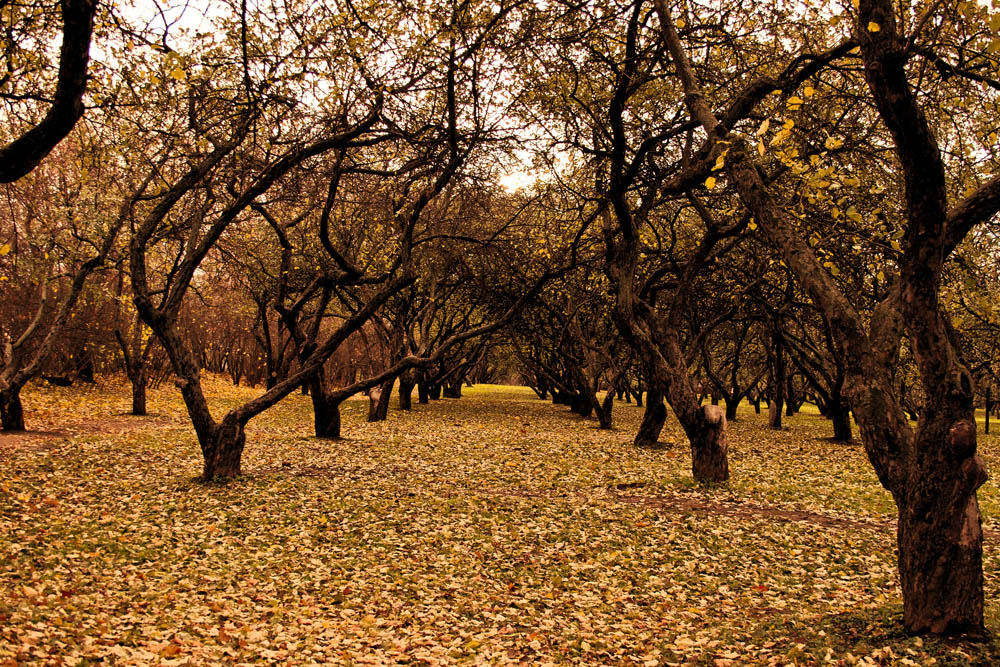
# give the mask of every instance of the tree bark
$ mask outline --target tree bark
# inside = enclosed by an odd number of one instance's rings
[[[646,406],[641,424],[634,440],[635,447],[653,448],[659,445],[659,437],[667,416],[667,411],[662,392],[650,389],[647,394]]]
[[[979,507],[975,492],[986,480],[985,463],[975,452],[976,438],[974,420],[963,420],[954,424],[944,437],[944,447],[930,448],[927,442],[917,442],[920,450],[932,455],[923,462],[921,474],[911,476],[914,483],[897,491],[899,566],[904,603],[904,625],[913,633],[955,634],[968,631],[978,633],[983,631],[982,534]],[[925,429],[918,440],[933,436]]]
[[[224,422],[214,429],[213,437],[209,440],[207,448],[203,444],[203,481],[227,480],[237,477],[241,474],[241,458],[245,443],[245,434],[243,424]]]
[[[725,416],[728,421],[732,421],[737,418],[738,408],[741,401],[740,397],[730,398],[725,398],[726,407]]]
[[[399,402],[399,410],[411,410],[412,406],[412,392],[414,387],[414,383],[405,381],[401,378],[398,390]]]
[[[430,398],[429,393],[429,389],[428,385],[424,382],[417,382],[418,396],[418,402],[421,404],[428,404]]]
[[[828,415],[832,420],[834,431],[833,439],[838,442],[850,443],[852,439],[852,434],[851,415],[849,407],[841,402],[829,405],[828,411]]]
[[[147,400],[146,396],[147,382],[147,377],[145,369],[135,369],[129,378],[131,386],[132,398],[132,409],[131,414],[137,416],[145,416],[147,413]]]
[[[692,454],[692,467],[694,478],[701,481],[724,482],[729,479],[728,455],[727,423],[724,412],[720,406],[708,405],[702,408],[703,420],[697,437],[690,437]]]
[[[22,404],[20,397],[20,387],[14,387],[0,393],[0,430],[6,432],[25,431],[25,424]]]
[[[600,429],[605,430],[611,430],[613,427],[613,404],[615,396],[614,391],[608,390],[603,401],[598,402],[595,395],[592,398],[594,412],[598,419]]]
[[[325,390],[321,372],[309,382],[310,394],[314,416],[314,432],[316,437],[336,440],[341,438],[341,426],[340,401],[334,401]]]
[[[40,122],[9,144],[0,147],[0,183],[11,183],[26,175],[39,164],[62,139],[66,137],[84,113],[85,107],[82,99],[86,88],[90,46],[97,4],[96,0],[65,0],[60,3],[62,9],[63,39],[61,48],[57,84],[51,106]]]

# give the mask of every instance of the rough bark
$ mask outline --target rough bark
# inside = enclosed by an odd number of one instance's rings
[[[245,434],[243,425],[237,422],[224,422],[213,428],[213,435],[203,447],[203,472],[202,479],[206,481],[231,479],[237,477],[241,474],[241,458],[245,443]]]
[[[728,455],[727,423],[723,409],[715,404],[702,407],[703,419],[698,436],[690,438],[691,444],[694,477],[698,480],[716,482],[723,482],[729,479]]]

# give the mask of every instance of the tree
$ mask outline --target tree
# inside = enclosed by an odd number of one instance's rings
[[[707,140],[725,154],[724,173],[742,201],[831,324],[847,369],[847,391],[868,455],[883,485],[892,492],[899,511],[899,565],[904,601],[904,624],[910,632],[954,633],[983,630],[982,537],[976,491],[986,478],[985,465],[977,455],[972,379],[960,356],[939,296],[944,261],[971,230],[1000,210],[1000,178],[991,179],[949,208],[944,162],[933,128],[915,96],[908,64],[913,53],[907,46],[917,41],[937,6],[924,13],[909,37],[901,33],[893,4],[880,0],[862,0],[853,22],[854,39],[860,44],[867,88],[878,114],[888,131],[905,183],[904,233],[897,280],[866,325],[763,180],[744,136],[718,119],[702,91],[664,0],[655,0],[663,37],[683,87],[689,112],[707,134]],[[911,428],[893,390],[889,372],[903,329],[908,333],[926,398],[923,418],[915,430]]]
[[[27,121],[30,127],[0,148],[0,183],[13,183],[30,172],[67,136],[84,113],[84,94],[86,90],[90,46],[97,5],[96,0],[60,0],[62,41],[54,93],[50,98],[36,88],[32,61],[44,57],[48,30],[37,31],[36,25],[46,26],[51,19],[44,8],[11,6],[11,12],[4,12],[4,18],[16,17],[4,30],[6,37],[3,49],[4,75],[0,77],[0,98],[14,105],[30,104],[27,114],[29,118],[37,114],[39,104],[48,104],[48,109],[37,122]]]

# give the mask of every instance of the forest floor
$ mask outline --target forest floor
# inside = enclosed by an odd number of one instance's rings
[[[386,423],[365,423],[365,401],[344,404],[344,441],[311,438],[309,398],[297,395],[249,424],[242,478],[227,484],[199,484],[200,451],[173,386],[150,392],[150,417],[130,417],[127,385],[111,383],[81,388],[34,387],[23,396],[30,434],[0,437],[0,664],[372,664],[799,665],[822,664],[935,665],[1000,664],[1000,642],[945,641],[903,635],[894,550],[894,512],[890,496],[879,486],[860,446],[831,443],[829,422],[812,413],[786,418],[787,430],[769,431],[763,418],[745,406],[730,427],[730,484],[701,488],[690,479],[690,457],[675,419],[668,420],[663,451],[639,451],[629,443],[643,411],[625,403],[615,407],[616,430],[606,432],[521,388],[481,386],[405,413],[393,409]],[[998,487],[992,478],[979,492],[984,517],[987,626],[1000,632]],[[206,383],[217,412],[256,393],[209,378]],[[995,470],[1000,463],[1000,444],[995,436],[980,436],[980,451]]]

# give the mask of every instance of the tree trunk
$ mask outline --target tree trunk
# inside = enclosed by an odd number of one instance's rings
[[[741,399],[737,397],[731,399],[727,397],[725,398],[726,408],[725,414],[728,421],[734,421],[737,417],[738,409]]]
[[[341,425],[340,402],[331,400],[328,394],[324,391],[321,380],[315,377],[310,383],[310,394],[314,415],[314,432],[316,437],[336,440],[341,438]]]
[[[414,383],[405,381],[401,379],[398,390],[399,402],[399,410],[411,410],[412,404],[412,392],[414,387]]]
[[[208,446],[202,445],[204,459],[202,480],[207,481],[224,480],[238,477],[241,473],[241,458],[245,443],[244,426],[238,423],[224,423],[215,428]]]
[[[768,406],[769,420],[769,426],[773,429],[781,429],[782,425],[782,403],[777,399],[770,401]]]
[[[589,418],[593,413],[593,406],[590,400],[582,393],[579,392],[572,395],[571,406],[572,411],[585,418]]]
[[[828,411],[828,415],[832,419],[834,431],[833,439],[838,442],[851,442],[852,438],[852,431],[850,409],[841,402],[831,402]]]
[[[692,469],[694,478],[700,481],[706,481],[720,483],[729,480],[728,457],[727,423],[724,412],[720,406],[707,405],[702,408],[703,416],[700,432],[689,436],[691,444],[692,456]]]
[[[445,383],[443,387],[443,397],[448,398],[457,399],[461,398],[462,381],[461,379],[457,379]]]
[[[418,402],[421,404],[429,404],[429,389],[427,384],[423,382],[417,382],[418,396]]]
[[[992,406],[991,401],[991,392],[992,384],[987,386],[985,394],[985,418],[984,433],[988,435],[990,427],[990,414]]]
[[[0,430],[7,432],[16,431],[25,431],[25,426],[23,409],[20,397],[20,387],[12,390],[10,389],[0,392]]]
[[[130,378],[132,394],[132,407],[131,414],[137,416],[145,416],[147,412],[146,398],[147,380],[145,369],[137,369]]]
[[[428,395],[431,400],[440,400],[441,396],[441,385],[436,383],[428,386]]]
[[[613,427],[613,404],[615,396],[614,392],[609,389],[603,401],[598,402],[595,395],[593,398],[593,407],[599,423],[599,428],[603,430],[611,430]]]
[[[898,529],[899,567],[904,604],[904,625],[912,633],[956,634],[964,631],[983,632],[982,530],[976,490],[987,478],[984,462],[975,452],[976,440],[974,421],[966,420],[955,423],[948,431],[945,448],[918,441],[918,450],[940,455],[920,462],[924,469],[910,475],[911,483],[896,494],[899,516]],[[939,429],[924,429],[933,432]]]
[[[634,440],[635,446],[640,447],[652,448],[658,446],[658,440],[667,416],[667,410],[662,393],[650,389],[647,394],[646,406],[641,424]]]
[[[378,412],[378,405],[381,397],[382,389],[381,387],[373,387],[368,391],[369,407],[367,419],[368,422],[372,422],[379,421]]]

